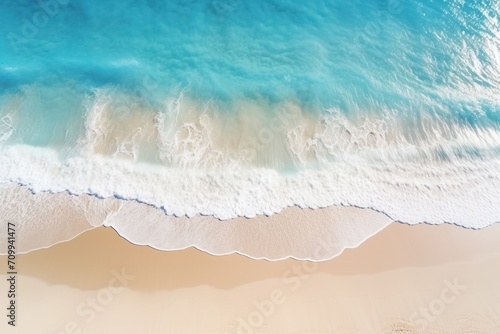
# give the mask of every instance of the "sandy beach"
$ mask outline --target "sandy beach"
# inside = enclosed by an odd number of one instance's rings
[[[423,225],[411,226],[394,223],[356,248],[346,250],[340,257],[318,263],[290,259],[276,262],[251,259],[241,255],[213,256],[192,248],[180,251],[166,252],[132,244],[119,236],[113,229],[101,227],[86,232],[71,241],[18,256],[18,318],[16,327],[6,326],[6,320],[1,323],[2,333],[279,333],[323,334],[330,333],[500,333],[500,225],[476,231],[449,225]],[[7,290],[6,277],[1,275],[1,291]],[[7,262],[4,255],[0,261]]]
[[[327,0],[323,1],[271,0],[122,0],[70,0],[0,1],[0,45],[0,334],[500,334],[500,0],[480,1]]]

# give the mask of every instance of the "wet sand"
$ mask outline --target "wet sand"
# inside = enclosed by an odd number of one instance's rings
[[[18,315],[16,328],[7,327],[5,317],[1,325],[3,333],[298,333],[304,334],[333,333],[500,333],[500,224],[478,231],[448,225],[423,225],[411,226],[394,223],[356,248],[347,250],[337,258],[319,263],[299,261],[292,259],[274,262],[251,259],[241,255],[213,256],[192,248],[173,252],[162,252],[146,246],[137,246],[120,237],[113,229],[101,227],[87,232],[70,241],[18,256]],[[6,278],[2,274],[0,291],[7,291]],[[0,261],[7,262],[4,255]]]

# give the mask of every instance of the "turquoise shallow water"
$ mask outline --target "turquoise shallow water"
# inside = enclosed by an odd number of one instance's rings
[[[397,112],[397,117],[413,122],[427,115],[437,115],[447,122],[497,129],[500,123],[500,69],[499,4],[495,1],[328,1],[303,2],[280,0],[255,1],[229,0],[169,1],[90,1],[48,0],[40,2],[27,1],[3,2],[0,6],[1,35],[0,42],[0,85],[4,115],[6,107],[5,96],[19,95],[23,102],[13,140],[34,145],[44,145],[66,139],[65,128],[79,128],[72,123],[84,118],[83,98],[96,88],[111,87],[138,97],[150,105],[160,109],[165,98],[188,88],[188,95],[197,100],[222,102],[221,112],[232,113],[231,102],[243,99],[266,101],[271,104],[295,100],[307,113],[320,114],[327,108],[335,108],[354,119],[373,114],[380,115]],[[273,113],[271,107],[264,112]]]
[[[500,4],[496,1],[329,0],[301,2],[289,0],[97,1],[52,0],[0,3],[0,183],[16,182],[28,186],[33,192],[46,191],[130,199],[162,208],[168,214],[193,216],[201,213],[223,219],[276,213],[291,205],[313,208],[344,204],[386,212],[392,219],[411,223],[428,222],[435,223],[452,222],[469,227],[484,227],[500,220]]]

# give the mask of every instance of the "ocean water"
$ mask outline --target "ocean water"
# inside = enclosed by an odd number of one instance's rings
[[[0,182],[26,185],[33,192],[88,194],[102,199],[112,197],[158,207],[167,215],[185,216],[208,215],[221,219],[275,214],[288,207],[316,208],[341,205],[371,208],[405,223],[452,223],[477,229],[500,221],[500,5],[499,1],[427,0],[314,1],[270,0],[113,1],[23,0],[0,4]]]

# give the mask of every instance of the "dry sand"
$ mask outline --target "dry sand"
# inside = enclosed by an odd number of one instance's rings
[[[161,252],[146,246],[136,246],[118,236],[114,229],[101,227],[87,232],[71,241],[19,256],[17,327],[6,326],[7,318],[3,316],[0,333],[292,333],[296,334],[343,333],[500,333],[500,225],[477,231],[446,225],[435,226],[425,225],[410,226],[394,223],[355,249],[347,250],[335,259],[319,263],[288,260],[274,262],[253,260],[240,255],[213,256],[192,248],[173,252]],[[1,275],[0,289],[3,296],[7,289],[5,275]],[[7,263],[4,255],[0,263]]]

